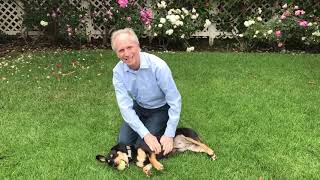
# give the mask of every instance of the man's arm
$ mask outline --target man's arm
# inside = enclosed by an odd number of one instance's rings
[[[170,107],[168,111],[169,117],[164,135],[161,137],[160,142],[163,145],[164,155],[172,151],[173,147],[173,138],[175,135],[176,128],[177,128],[180,117],[181,107],[181,96],[179,92],[173,79],[171,71],[165,62],[164,62],[157,72],[158,83],[163,92],[164,92],[166,101]]]
[[[138,133],[141,138],[142,138],[148,133],[149,133],[148,129],[147,129],[136,114],[136,113],[133,109],[133,101],[131,97],[129,95],[125,86],[123,82],[123,79],[120,73],[114,70],[113,75],[113,85],[114,85],[117,102],[122,116],[124,120],[134,131]]]
[[[121,76],[118,72],[114,71],[113,78],[113,83],[115,90],[117,102],[122,116],[124,120],[134,131],[138,133],[141,138],[144,139],[145,142],[150,148],[153,151],[157,154],[161,152],[161,147],[156,137],[149,132],[149,131],[144,125],[136,114],[136,113],[133,109],[133,101],[131,97],[129,96],[127,91],[124,85],[123,80]]]

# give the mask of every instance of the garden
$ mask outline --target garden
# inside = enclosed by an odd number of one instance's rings
[[[24,30],[12,37],[1,32],[0,84],[0,179],[148,179],[141,169],[132,164],[125,171],[119,171],[103,165],[96,161],[95,155],[105,153],[116,143],[122,117],[119,111],[112,82],[112,70],[118,61],[116,54],[110,49],[110,33],[116,29],[127,27],[133,28],[141,39],[142,49],[156,55],[166,61],[169,66],[182,97],[182,108],[179,127],[190,127],[196,130],[204,141],[214,150],[219,159],[212,161],[204,154],[187,152],[161,160],[165,168],[162,172],[153,171],[152,179],[320,179],[320,157],[319,124],[320,114],[320,96],[319,13],[315,7],[320,3],[308,1],[272,1],[272,5],[248,0],[229,3],[225,1],[135,1],[128,0],[104,1],[97,10],[96,4],[81,4],[82,9],[74,1],[48,1],[44,4],[39,1],[22,1],[25,12],[23,20]],[[211,32],[213,24],[220,33],[210,46],[208,39],[212,36],[202,37],[206,33]],[[95,24],[95,31],[88,30],[88,19]]]

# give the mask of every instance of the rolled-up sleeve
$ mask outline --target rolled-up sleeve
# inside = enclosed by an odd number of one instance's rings
[[[141,121],[134,110],[133,109],[133,101],[131,97],[130,97],[126,88],[125,87],[123,79],[123,74],[122,74],[115,69],[113,71],[113,83],[115,90],[116,97],[121,114],[124,120],[134,131],[138,133],[141,138],[142,138],[149,132],[148,130]]]

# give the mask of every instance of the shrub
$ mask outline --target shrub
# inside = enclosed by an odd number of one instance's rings
[[[159,39],[162,47],[166,48],[170,42],[175,42],[179,41],[183,43],[183,45],[188,47],[189,45],[187,40],[197,31],[200,31],[208,27],[212,23],[208,18],[208,8],[209,4],[204,4],[202,7],[198,4],[194,4],[188,7],[179,6],[179,4],[174,4],[169,2],[163,1],[157,1],[153,3],[154,15],[153,20],[151,26],[151,32],[150,36]]]
[[[26,31],[40,30],[44,35],[48,37],[55,42],[60,40],[64,41],[66,40],[72,43],[78,42],[86,38],[85,28],[86,26],[86,9],[81,9],[77,7],[77,4],[74,4],[68,1],[56,0],[39,1],[35,0],[22,0],[24,7],[23,25],[26,27]]]
[[[302,44],[307,44],[307,45],[319,43],[319,25],[318,18],[314,15],[306,12],[301,8],[295,5],[289,5],[285,4],[269,19],[264,19],[260,16],[261,12],[261,9],[258,9],[256,16],[251,17],[243,23],[247,28],[245,31],[244,36],[247,40],[253,43],[264,43],[277,49],[285,48],[288,44],[296,46],[296,47]]]
[[[146,5],[143,0],[116,0],[108,2],[103,2],[103,6],[98,8],[91,5],[91,17],[97,26],[103,26],[105,37],[106,38],[110,36],[111,32],[117,29],[121,29],[127,27],[134,29],[137,35],[141,37],[144,33],[145,35],[146,27],[149,25],[152,18],[152,11]]]

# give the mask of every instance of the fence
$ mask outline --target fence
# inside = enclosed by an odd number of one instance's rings
[[[243,24],[242,19],[247,16],[254,13],[259,6],[263,11],[263,17],[270,17],[272,14],[275,7],[281,5],[280,1],[272,0],[274,1],[265,0],[257,1],[254,3],[250,3],[250,1],[235,0],[231,2],[227,0],[220,0],[213,5],[214,7],[211,13],[214,15],[217,14],[222,14],[222,16],[216,16],[215,23],[210,26],[206,29],[193,35],[196,37],[208,37],[210,46],[212,44],[214,39],[218,37],[226,37],[231,35],[231,32],[235,32],[237,33]],[[16,35],[21,33],[25,30],[22,24],[23,10],[23,4],[18,0],[14,1],[10,0],[0,0],[0,30],[6,34],[11,35]],[[92,20],[93,19],[88,19],[87,22],[86,34],[88,35],[88,39],[102,37],[102,34],[104,27],[96,25]],[[85,7],[86,9],[90,9],[89,6],[93,6],[97,9],[101,8],[102,3],[108,3],[112,0],[68,0],[79,7]],[[306,9],[312,9],[316,15],[317,14],[316,10],[320,9],[320,2],[317,0],[304,0],[295,2]],[[38,32],[34,32],[35,34]]]

